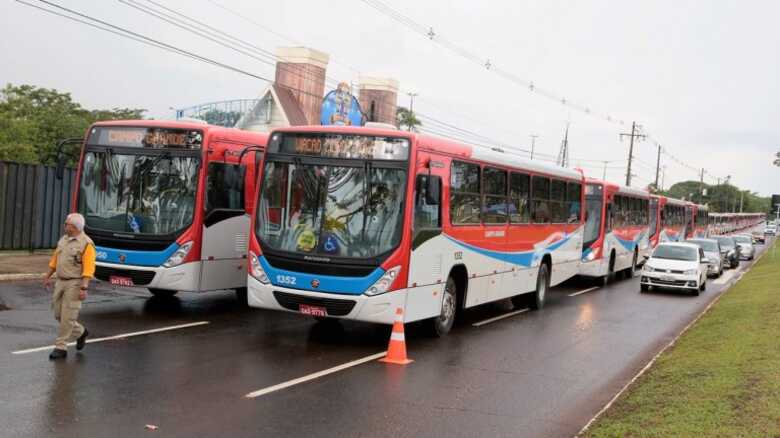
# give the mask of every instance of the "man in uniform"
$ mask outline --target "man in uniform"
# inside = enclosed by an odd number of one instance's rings
[[[51,284],[51,276],[56,272],[56,280],[53,295],[53,307],[55,319],[60,323],[54,349],[49,356],[50,359],[58,359],[67,357],[67,343],[76,340],[76,350],[83,350],[88,333],[87,329],[77,322],[79,312],[83,301],[86,297],[90,279],[94,276],[96,252],[92,240],[83,232],[85,220],[81,214],[73,213],[68,215],[64,223],[65,235],[60,239],[49,263],[49,270],[44,279],[44,286],[48,289]]]

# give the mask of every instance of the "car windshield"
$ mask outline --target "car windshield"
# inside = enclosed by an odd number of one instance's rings
[[[717,241],[707,240],[690,240],[687,242],[695,244],[701,247],[704,251],[711,252],[718,252],[718,245]]]
[[[659,245],[655,250],[652,257],[658,259],[663,259],[687,261],[698,261],[698,253],[696,249],[691,247],[667,245]]]
[[[752,242],[752,238],[747,236],[733,236],[734,240],[738,243],[751,244]]]
[[[256,233],[264,243],[274,249],[304,254],[361,258],[377,256],[391,250],[399,244],[402,230],[406,173],[402,169],[373,167],[366,162],[358,167],[270,162],[265,165],[263,183],[259,199]]]
[[[163,235],[172,233],[191,224],[195,208],[195,204],[199,158],[195,156],[172,156],[167,151],[156,154],[117,154],[107,151],[89,151],[84,155],[78,201],[79,210],[85,217],[87,227],[115,232]]]
[[[715,239],[719,241],[720,246],[724,249],[728,249],[733,248],[735,247],[735,243],[733,239],[729,237],[716,237]]]

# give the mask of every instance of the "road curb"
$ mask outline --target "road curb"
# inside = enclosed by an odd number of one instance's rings
[[[27,280],[42,279],[45,275],[42,273],[15,273],[13,274],[0,274],[0,282],[5,281],[12,281]]]
[[[726,284],[724,290],[696,316],[697,317],[684,327],[682,331],[678,334],[665,346],[628,382],[623,387],[623,388],[603,406],[573,438],[581,437],[592,425],[599,418],[647,371],[651,368],[660,356],[671,347],[675,345],[679,338],[687,332],[702,317],[747,273],[754,267],[763,256],[769,252],[768,248],[758,257],[742,272],[734,277],[730,282]],[[772,245],[776,244],[772,241]]]

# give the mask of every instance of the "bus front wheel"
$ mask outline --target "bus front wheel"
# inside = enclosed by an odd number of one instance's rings
[[[174,290],[160,289],[153,288],[149,288],[148,290],[153,296],[161,298],[168,298],[173,296],[177,294],[178,291]]]
[[[457,311],[457,289],[456,284],[453,278],[449,277],[445,285],[442,299],[441,312],[439,316],[426,320],[427,330],[430,334],[436,337],[442,337],[449,333],[454,323]]]
[[[532,294],[528,294],[528,305],[531,310],[538,310],[543,308],[545,303],[548,290],[550,285],[549,268],[546,263],[542,263],[539,268],[536,289]]]

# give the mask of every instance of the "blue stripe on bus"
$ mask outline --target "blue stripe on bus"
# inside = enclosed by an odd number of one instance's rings
[[[364,277],[357,277],[322,275],[304,273],[275,268],[270,265],[262,255],[259,259],[263,269],[268,276],[272,284],[279,287],[291,288],[317,292],[351,295],[361,295],[369,288],[380,279],[385,272],[382,268],[377,268],[368,275]],[[312,280],[317,280],[319,283],[317,288],[312,287]]]
[[[547,246],[544,250],[537,253],[534,250],[518,252],[503,252],[485,249],[465,243],[447,235],[446,237],[458,245],[482,255],[503,261],[509,263],[526,267],[531,267],[534,261],[540,258],[544,253],[556,250],[570,240],[570,235],[561,240]]]
[[[149,251],[127,250],[112,248],[101,246],[96,246],[96,258],[98,262],[102,262],[127,265],[130,266],[138,266],[157,267],[163,264],[179,247],[179,243],[174,243],[165,249],[160,251]],[[120,255],[124,255],[124,261],[120,261]]]

